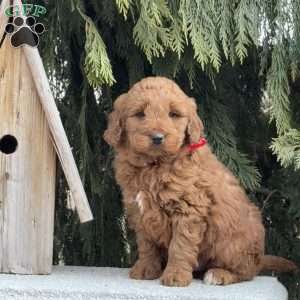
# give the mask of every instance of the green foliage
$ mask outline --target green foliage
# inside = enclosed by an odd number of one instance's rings
[[[165,49],[169,47],[170,41],[169,29],[164,26],[166,20],[172,21],[170,11],[165,0],[145,0],[138,3],[140,15],[133,30],[133,34],[135,42],[142,50],[145,54],[148,59],[151,63],[152,57],[158,57],[165,54]]]
[[[220,52],[218,44],[217,29],[217,21],[219,17],[217,14],[217,2],[201,1],[196,0],[194,1],[185,0],[180,2],[180,6],[179,11],[183,21],[183,29],[185,36],[189,36],[194,50],[194,57],[200,64],[203,69],[210,62],[217,71],[219,69],[221,62]]]
[[[153,57],[164,56],[167,49],[176,52],[180,58],[184,50],[184,47],[191,43],[196,61],[200,64],[203,70],[207,64],[211,64],[217,72],[221,65],[221,50],[223,50],[226,58],[235,63],[236,55],[242,63],[247,54],[247,47],[253,43],[257,44],[259,32],[258,28],[259,20],[259,2],[243,0],[236,5],[233,1],[226,0],[222,1],[186,0],[181,1],[172,1],[168,7],[164,1],[136,1],[137,9],[139,16],[134,29],[134,35],[136,44],[143,50],[150,62]]]
[[[299,130],[293,129],[291,129],[284,133],[286,134],[280,136],[277,138],[273,139],[273,144],[272,142],[271,148],[276,155],[277,155],[278,159],[284,167],[291,166],[289,165],[294,165],[296,169],[300,169],[300,134]]]
[[[116,0],[116,3],[119,11],[123,16],[125,19],[126,21],[127,17],[128,11],[130,7],[131,3],[131,1],[129,0]]]
[[[269,25],[269,31],[266,38],[272,46],[271,63],[267,76],[267,92],[270,99],[270,120],[275,122],[278,134],[278,138],[274,138],[271,147],[284,167],[294,165],[294,168],[299,169],[299,152],[296,150],[300,148],[299,137],[299,132],[293,119],[290,110],[290,90],[291,80],[296,80],[298,72],[299,62],[299,51],[295,49],[299,47],[300,43],[299,34],[299,26],[300,22],[299,15],[299,1],[277,1],[274,10],[275,10]]]
[[[287,71],[288,62],[287,59],[287,54],[282,46],[283,45],[276,45],[273,50],[272,55],[272,63],[268,74],[267,81],[267,85],[268,97],[272,98],[271,111],[271,120],[275,120],[277,129],[279,134],[282,134],[291,127],[290,121],[289,108],[289,83]]]
[[[235,26],[234,19],[234,2],[230,0],[224,0],[226,1],[222,1],[220,8],[221,14],[219,18],[219,31],[220,39],[225,57],[228,61],[229,57],[231,61],[233,64],[235,60],[234,38],[235,34],[234,30]]]
[[[85,15],[78,6],[77,9],[86,22],[86,38],[85,49],[86,53],[85,64],[85,69],[87,78],[91,86],[95,88],[102,86],[103,84],[107,84],[111,86],[115,81],[112,71],[112,68],[106,51],[106,47],[96,27],[91,18]]]
[[[247,157],[247,156],[239,151],[237,145],[236,138],[234,134],[234,126],[232,122],[228,117],[229,113],[225,105],[216,99],[210,99],[208,97],[204,107],[206,118],[205,120],[208,125],[209,130],[208,133],[208,139],[216,154],[222,161],[240,180],[242,185],[250,190],[254,190],[259,187],[261,177],[259,171]]]

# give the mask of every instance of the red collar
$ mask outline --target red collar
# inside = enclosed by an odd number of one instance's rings
[[[201,137],[198,143],[195,143],[188,145],[188,151],[191,153],[198,149],[199,148],[200,148],[206,144],[207,144],[207,140],[206,139],[202,137],[202,139]]]

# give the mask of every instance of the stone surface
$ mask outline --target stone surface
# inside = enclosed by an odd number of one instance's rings
[[[9,300],[55,299],[60,300],[103,299],[107,300],[118,299],[169,300],[167,299],[180,300],[269,300],[287,300],[287,290],[273,277],[266,277],[262,276],[256,277],[253,281],[240,283],[227,286],[212,286],[203,284],[200,280],[194,280],[189,287],[179,288],[161,286],[158,280],[150,281],[145,281],[133,280],[128,277],[128,269],[83,267],[54,267],[52,275],[12,275],[0,274],[0,299]]]

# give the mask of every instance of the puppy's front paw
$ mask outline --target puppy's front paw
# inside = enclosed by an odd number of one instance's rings
[[[182,287],[187,286],[191,283],[192,279],[192,273],[187,271],[179,270],[175,268],[173,269],[166,269],[163,274],[160,280],[163,285],[170,286]]]
[[[134,279],[145,280],[149,280],[156,279],[160,277],[162,272],[161,264],[160,262],[150,261],[146,261],[138,260],[132,268],[129,274],[130,278]]]

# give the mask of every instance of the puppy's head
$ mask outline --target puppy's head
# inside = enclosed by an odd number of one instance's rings
[[[169,154],[176,154],[184,145],[198,142],[203,132],[203,125],[197,114],[197,108],[194,100],[185,95],[183,91],[172,81],[168,79],[160,77],[149,77],[139,82],[132,87],[129,92],[122,95],[115,101],[113,112],[109,115],[108,128],[104,133],[104,137],[107,143],[118,149],[125,147],[134,152],[156,157]]]

